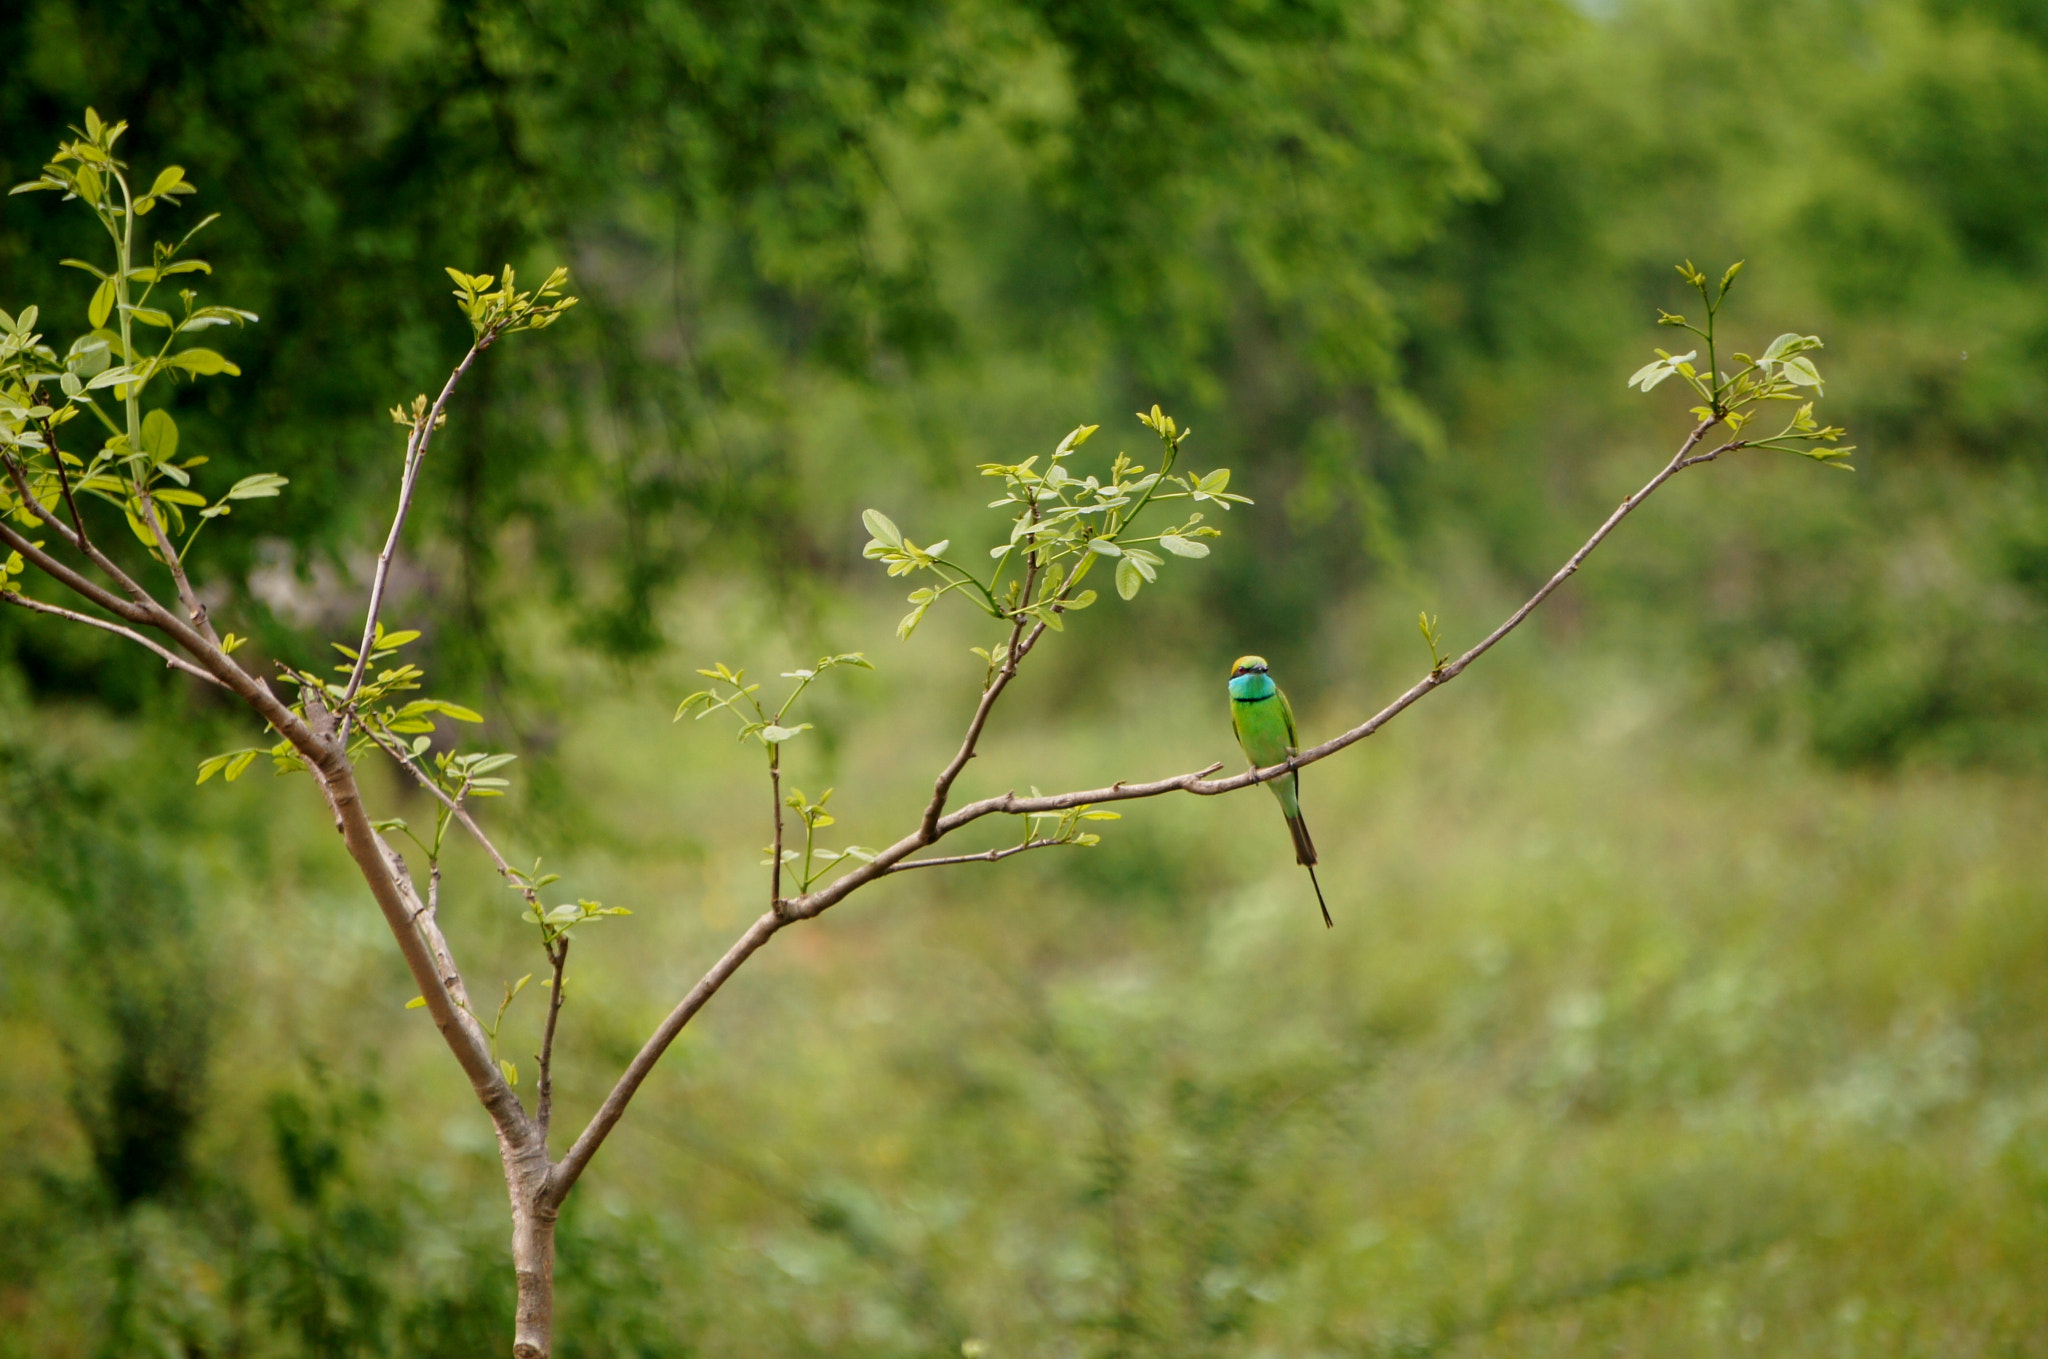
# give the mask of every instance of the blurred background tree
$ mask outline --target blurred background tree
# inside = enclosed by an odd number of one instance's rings
[[[1860,472],[1794,493],[1769,464],[1695,484],[1570,590],[1579,603],[1492,692],[1318,791],[1358,928],[1312,938],[1281,852],[1237,847],[1205,807],[1128,820],[1101,850],[976,900],[937,884],[784,960],[776,993],[734,995],[675,1077],[672,1131],[644,1134],[564,1231],[564,1353],[1008,1353],[1231,1353],[1623,1346],[1721,1355],[1737,1339],[1788,1349],[2040,1351],[2048,1149],[2039,851],[2048,815],[2048,22],[2024,0],[1620,0],[1616,3],[1160,0],[791,4],[38,1],[1,12],[0,173],[23,180],[87,102],[228,201],[208,252],[263,321],[231,347],[246,376],[188,392],[179,425],[230,470],[289,474],[273,538],[208,563],[264,647],[319,630],[387,498],[397,453],[381,411],[434,381],[466,339],[441,301],[443,263],[573,264],[589,310],[463,393],[412,550],[404,621],[427,628],[436,673],[487,689],[543,772],[530,797],[582,808],[582,868],[678,908],[621,977],[690,963],[723,933],[724,847],[754,832],[718,801],[724,755],[645,737],[712,644],[761,611],[765,647],[868,646],[893,615],[859,583],[856,475],[939,510],[983,496],[968,468],[1048,446],[1074,420],[1166,402],[1262,494],[1215,570],[1152,613],[1135,663],[1080,645],[1036,701],[1074,704],[1118,767],[1174,768],[1238,651],[1264,650],[1325,728],[1414,669],[1413,610],[1442,605],[1448,630],[1552,566],[1660,442],[1624,388],[1679,259],[1749,259],[1744,316],[1827,334],[1834,414],[1857,431]],[[65,816],[109,827],[110,853],[48,882],[1,849],[0,913],[68,961],[46,976],[0,958],[0,1017],[19,1055],[0,1106],[23,1157],[0,1175],[0,1352],[476,1353],[496,1335],[499,1241],[446,1212],[477,1194],[432,1169],[473,1135],[438,1082],[319,828],[239,796],[175,836],[131,769],[210,750],[212,706],[147,663],[13,615],[0,617],[9,841]],[[0,206],[0,304],[86,305],[52,215]],[[851,734],[932,700],[905,652],[836,724]],[[401,1182],[362,1182],[352,1147],[436,1145]],[[264,913],[284,913],[319,982],[265,964]],[[1098,767],[1081,746],[978,772],[999,779]],[[268,1024],[304,1055],[230,1086]],[[391,994],[389,1021],[342,1028],[366,991]],[[537,540],[526,526],[566,502],[574,531]],[[711,1220],[748,1246],[700,1245]]]

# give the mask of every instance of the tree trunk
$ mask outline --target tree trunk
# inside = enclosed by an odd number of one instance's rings
[[[513,1245],[513,1258],[517,1281],[517,1302],[513,1359],[549,1359],[553,1318],[556,1208],[541,1201],[541,1195],[526,1196],[515,1193]]]

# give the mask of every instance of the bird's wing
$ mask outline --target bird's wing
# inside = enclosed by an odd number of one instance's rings
[[[1276,689],[1276,696],[1279,702],[1286,733],[1286,744],[1289,755],[1296,753],[1298,746],[1298,740],[1295,719],[1289,702],[1284,692]]]

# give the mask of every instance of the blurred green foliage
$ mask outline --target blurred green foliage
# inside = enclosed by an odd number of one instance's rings
[[[1309,730],[1329,731],[1426,667],[1410,619],[1426,605],[1455,648],[1568,550],[1667,444],[1669,403],[1623,387],[1680,289],[1668,262],[1745,258],[1742,347],[1796,324],[1826,334],[1832,410],[1862,445],[1853,479],[1775,463],[1717,465],[1660,501],[1469,687],[1312,776],[1341,928],[1327,946],[1280,847],[1235,833],[1240,803],[1149,806],[1070,860],[916,883],[780,944],[694,1028],[564,1220],[563,1354],[1296,1354],[2041,1353],[2048,1263],[2048,1019],[2040,1005],[2048,704],[2048,20],[2027,0],[1625,0],[1605,6],[1323,0],[756,5],[40,0],[1,9],[0,172],[27,179],[85,102],[131,122],[139,160],[183,163],[224,217],[207,252],[261,320],[227,349],[245,375],[185,394],[176,419],[224,474],[288,473],[274,540],[209,542],[201,569],[272,652],[328,625],[386,510],[400,452],[381,411],[433,386],[465,342],[440,266],[573,265],[589,296],[547,346],[493,356],[438,445],[401,623],[424,628],[435,676],[495,689],[537,758],[519,798],[578,832],[561,865],[635,911],[633,941],[593,940],[568,1011],[576,1108],[739,922],[761,833],[740,755],[662,725],[712,654],[866,647],[882,670],[828,701],[802,786],[877,784],[876,812],[913,807],[980,664],[938,619],[893,652],[894,607],[853,587],[868,487],[933,519],[987,497],[971,468],[1048,446],[1063,415],[1170,405],[1259,495],[1206,576],[1146,592],[1138,662],[1107,662],[1099,609],[1019,699],[1061,708],[1074,740],[977,760],[986,788],[1174,771],[1228,755],[1220,667],[1255,648],[1287,672]],[[11,1054],[0,1103],[0,1354],[471,1355],[500,1345],[509,1303],[494,1157],[316,813],[241,784],[193,810],[180,772],[221,745],[207,701],[110,642],[4,616],[0,1017]],[[0,206],[0,306],[86,311],[69,225],[29,198]],[[510,896],[475,886],[452,903],[480,979],[528,971]],[[38,853],[64,827],[91,826],[88,856]]]
[[[1857,431],[1857,484],[1789,496],[1778,473],[1725,479],[1678,531],[1638,544],[1631,570],[1601,588],[1609,601],[1640,604],[1630,625],[1654,631],[1678,592],[1706,594],[1713,607],[1678,640],[1714,659],[1729,695],[1768,728],[1786,723],[1831,759],[1883,765],[1910,758],[2037,764],[2048,747],[2048,594],[2042,590],[2044,435],[2048,435],[2048,293],[2041,286],[2048,259],[2048,144],[2028,131],[2048,120],[2048,52],[2037,11],[2009,3],[1635,3],[1524,63],[1498,88],[1482,154],[1496,190],[1408,270],[1416,387],[1457,423],[1447,471],[1503,566],[1522,574],[1539,569],[1556,550],[1533,518],[1565,501],[1604,500],[1622,400],[1609,375],[1649,302],[1667,305],[1658,275],[1672,255],[1749,257],[1748,313],[1795,315],[1830,339],[1831,416]]]
[[[1112,375],[1211,391],[1269,369],[1274,384],[1396,390],[1395,323],[1375,266],[1427,236],[1448,203],[1479,188],[1457,57],[1499,39],[1482,11],[1411,3],[1171,4],[844,3],[813,6],[460,3],[434,7],[380,3],[159,10],[146,4],[29,4],[0,21],[24,79],[8,83],[0,168],[27,178],[56,129],[89,100],[139,129],[131,153],[155,164],[173,151],[197,181],[225,188],[214,258],[266,321],[239,388],[178,417],[236,471],[277,468],[302,491],[286,529],[294,565],[357,541],[382,506],[387,433],[366,417],[444,371],[458,342],[434,307],[442,262],[572,263],[595,295],[571,348],[495,369],[458,404],[453,447],[436,465],[440,538],[456,550],[440,609],[472,656],[510,665],[487,628],[487,567],[510,521],[548,522],[536,545],[582,604],[584,640],[625,655],[655,646],[650,608],[687,561],[731,558],[753,534],[772,567],[805,570],[836,545],[805,542],[792,464],[815,383],[833,378],[904,386],[920,368],[1046,348],[1117,354]],[[10,210],[0,231],[0,265],[12,288],[60,299],[59,245],[47,216]]]

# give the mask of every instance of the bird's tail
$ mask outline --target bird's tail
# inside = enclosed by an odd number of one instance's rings
[[[1298,813],[1285,816],[1286,822],[1292,835],[1297,855],[1297,862],[1302,865],[1312,867],[1320,861],[1302,816]]]
[[[1310,876],[1315,891],[1325,924],[1327,930],[1335,927],[1322,894],[1313,865],[1305,865]]]
[[[1308,870],[1327,929],[1335,925],[1327,908],[1315,871],[1318,857],[1304,820],[1299,814],[1286,816],[1286,821],[1294,840],[1298,862]]]

